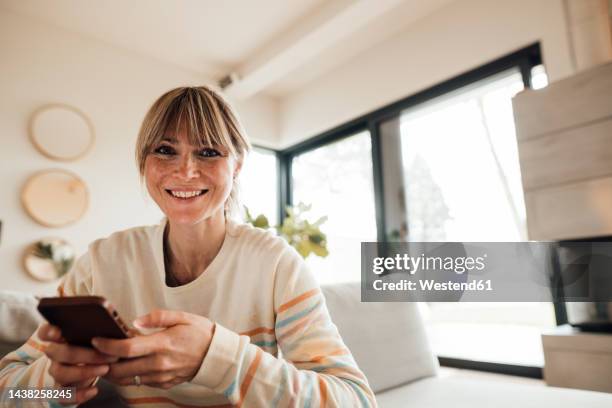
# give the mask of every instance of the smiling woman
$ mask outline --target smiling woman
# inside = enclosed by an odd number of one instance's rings
[[[250,406],[376,406],[373,393],[330,318],[320,288],[299,254],[280,237],[231,219],[236,205],[237,180],[250,144],[232,109],[217,93],[203,86],[170,90],[152,105],[142,124],[136,147],[137,166],[151,196],[166,216],[159,225],[145,226],[118,232],[90,244],[88,252],[78,259],[57,290],[60,296],[95,295],[105,297],[142,334],[128,339],[95,338],[90,349],[63,343],[60,328],[44,325],[21,347],[0,361],[0,387],[35,387],[60,385],[77,387],[77,403],[88,400],[96,394],[96,376],[103,376],[114,384],[128,405],[149,406],[217,406],[226,404]]]

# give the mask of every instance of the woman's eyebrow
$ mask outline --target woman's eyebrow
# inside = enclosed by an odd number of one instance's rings
[[[211,145],[201,144],[203,145],[195,146],[191,145],[191,147],[195,150],[199,150],[204,148],[208,148],[220,150],[226,150],[221,146],[215,145]],[[173,137],[167,136],[163,138],[162,138],[160,142],[167,142],[171,144],[178,145],[179,143],[178,139],[177,139]]]

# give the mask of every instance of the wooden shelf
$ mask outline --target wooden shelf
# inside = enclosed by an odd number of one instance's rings
[[[542,339],[545,363],[544,370],[544,379],[548,385],[561,387],[582,389],[612,393],[612,333],[589,333],[580,331],[568,325],[563,325],[550,332],[542,334]]]

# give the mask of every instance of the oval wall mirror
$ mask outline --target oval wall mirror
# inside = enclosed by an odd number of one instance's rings
[[[87,210],[89,202],[89,194],[85,183],[76,175],[65,170],[53,169],[36,173],[27,180],[22,191],[22,203],[27,213],[37,222],[48,227],[61,227],[75,222],[81,218]]]
[[[94,140],[94,132],[93,125],[87,116],[77,109],[68,105],[59,104],[45,105],[33,113],[29,125],[29,133],[34,146],[43,154],[52,159],[66,161],[76,160],[84,155],[92,147]]]
[[[28,246],[24,252],[23,261],[26,272],[32,277],[37,280],[46,282],[58,279],[69,271],[75,259],[75,251],[72,245],[60,238],[45,238],[33,243]]]

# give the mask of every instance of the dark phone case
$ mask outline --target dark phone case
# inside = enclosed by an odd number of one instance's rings
[[[48,322],[60,328],[62,335],[69,344],[87,347],[92,347],[91,342],[92,337],[101,337],[119,339],[131,337],[130,330],[121,319],[116,311],[105,298],[97,296],[78,296],[74,297],[52,297],[40,299],[38,309]]]

